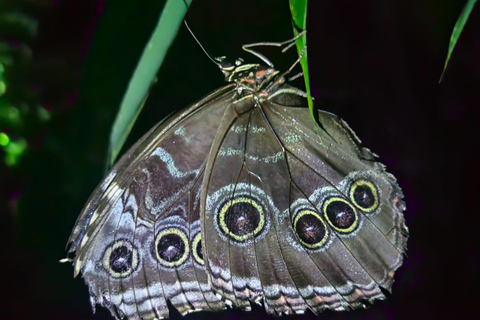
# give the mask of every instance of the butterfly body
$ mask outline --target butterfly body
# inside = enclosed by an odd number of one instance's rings
[[[395,180],[361,143],[343,120],[330,113],[319,111],[319,119],[327,133],[319,136],[306,108],[302,107],[304,93],[285,83],[284,75],[270,67],[238,64],[224,72],[230,84],[216,91],[192,106],[156,126],[128,151],[94,192],[78,219],[69,241],[71,252],[76,252],[74,263],[75,276],[81,272],[89,287],[92,305],[99,304],[108,308],[116,318],[141,319],[168,318],[167,300],[182,314],[200,310],[219,311],[228,306],[249,310],[251,302],[263,304],[267,312],[275,315],[301,313],[308,309],[316,313],[326,309],[342,310],[364,306],[366,301],[385,298],[379,287],[391,289],[394,271],[401,265],[408,232],[404,223],[402,193]]]

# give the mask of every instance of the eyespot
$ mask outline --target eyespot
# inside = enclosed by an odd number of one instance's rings
[[[264,209],[258,201],[250,197],[242,196],[227,201],[221,206],[218,215],[218,224],[223,233],[230,238],[238,242],[244,242],[258,235],[263,229],[265,225],[265,214]]]
[[[194,259],[198,264],[203,265],[204,265],[203,253],[202,248],[201,236],[201,232],[198,232],[194,237],[192,243],[192,251]]]
[[[118,278],[122,278],[126,277],[132,273],[136,269],[138,265],[138,252],[129,241],[121,239],[116,241],[109,245],[105,251],[103,258],[103,265],[109,272],[113,277]]]
[[[177,267],[183,264],[186,260],[189,254],[190,250],[188,240],[186,235],[183,231],[179,229],[174,227],[170,227],[159,232],[156,238],[155,243],[155,251],[156,257],[160,264],[166,267]]]
[[[306,209],[301,209],[296,215],[293,224],[294,229],[302,245],[310,249],[316,249],[322,247],[327,241],[329,234],[329,229],[324,221],[318,213],[312,210]]]
[[[356,181],[351,185],[349,194],[350,198],[354,205],[364,212],[369,213],[374,211],[378,208],[379,204],[379,194],[377,189],[374,184],[369,181],[361,179]]]
[[[358,215],[354,207],[347,201],[342,198],[338,197],[330,197],[325,200],[323,205],[322,210],[327,221],[330,226],[335,230],[341,233],[351,233],[357,228],[359,219]]]

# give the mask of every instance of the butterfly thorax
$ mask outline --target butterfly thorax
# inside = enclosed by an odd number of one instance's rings
[[[236,106],[237,112],[241,113],[246,111],[253,106],[248,101],[255,100],[254,106],[261,106],[261,102],[272,99],[273,98],[283,100],[282,96],[289,96],[289,100],[298,100],[306,95],[304,92],[285,83],[285,79],[284,74],[273,68],[268,66],[257,64],[242,64],[243,61],[236,60],[235,66],[224,61],[220,67],[225,76],[226,81],[236,84],[236,93],[233,98],[233,102]],[[303,103],[297,101],[294,105],[299,105]],[[245,109],[241,106],[248,107]]]

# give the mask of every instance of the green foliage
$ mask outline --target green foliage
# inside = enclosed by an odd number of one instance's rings
[[[10,141],[5,147],[6,156],[5,157],[5,163],[9,166],[13,166],[17,164],[19,160],[19,158],[23,155],[26,150],[27,146],[27,141],[24,139],[19,139],[15,141]]]
[[[6,133],[0,132],[0,146],[4,147],[8,146],[10,142],[10,138],[9,137]]]
[[[461,34],[466,23],[474,7],[477,0],[468,0],[463,9],[455,25],[451,36],[447,55],[441,77],[439,82],[441,82],[443,78],[445,72],[453,51]]]
[[[302,57],[300,63],[302,68],[306,91],[308,96],[308,104],[310,112],[312,118],[315,123],[317,122],[317,117],[315,112],[311,95],[309,80],[308,64],[307,55],[306,34],[305,34],[296,40],[296,45],[298,54]],[[293,28],[294,36],[296,36],[302,31],[306,30],[307,4],[307,0],[289,0],[291,15],[292,13],[292,19],[294,24]]]
[[[111,131],[110,138],[109,149],[107,159],[107,168],[113,164],[134,124],[148,96],[148,92],[163,61],[165,56],[179,29],[190,4],[193,0],[167,0],[156,26],[149,40],[146,44],[138,63],[129,83],[125,93]]]
[[[0,97],[5,94],[5,93],[7,89],[6,83],[4,77],[4,69],[3,64],[0,63]]]
[[[25,80],[26,68],[31,60],[31,50],[28,44],[37,35],[37,21],[30,16],[18,10],[14,5],[10,9],[7,3],[0,13],[0,24],[4,38],[0,41],[0,147],[4,163],[10,167],[16,166],[21,158],[27,151],[28,141],[37,137],[31,128],[35,123],[50,119],[50,112],[35,103],[35,97]]]

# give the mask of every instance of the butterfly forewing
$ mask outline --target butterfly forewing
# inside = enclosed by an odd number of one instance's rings
[[[81,272],[90,289],[92,304],[98,303],[109,308],[114,316],[132,319],[155,319],[168,317],[167,299],[183,314],[195,310],[222,310],[225,304],[210,291],[203,265],[194,261],[191,245],[196,234],[200,232],[198,196],[208,153],[226,106],[232,97],[232,85],[219,90],[193,106],[159,125],[148,133],[123,157],[93,194],[78,220],[70,239],[71,243],[70,251],[76,251],[74,262],[75,273]]]

